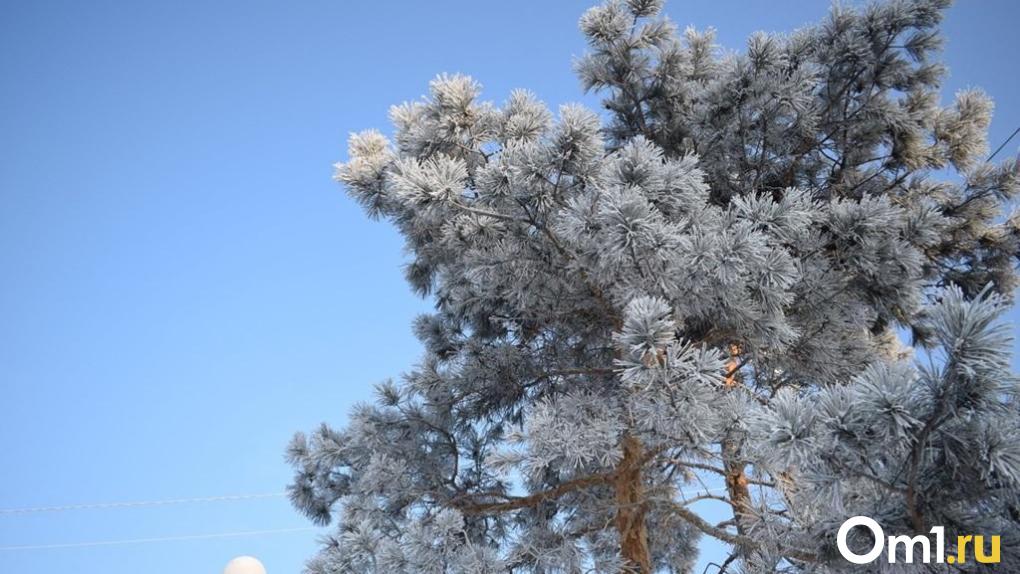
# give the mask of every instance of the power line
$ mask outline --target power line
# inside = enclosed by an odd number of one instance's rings
[[[50,513],[85,510],[130,508],[164,506],[183,504],[237,501],[287,497],[287,492],[274,492],[272,493],[263,493],[168,499],[136,501],[73,504],[67,505],[11,508],[0,508],[0,515],[13,515],[43,513]],[[725,490],[725,486],[703,490],[708,493]]]
[[[299,527],[296,528],[241,531],[194,535],[129,539],[57,544],[26,545],[8,546],[0,546],[0,551],[22,551],[60,549],[106,546],[141,544],[163,542],[199,540],[277,534],[304,532],[320,529],[316,527]]]
[[[96,547],[214,539],[318,531],[319,527],[297,527],[295,528],[240,531],[205,534],[97,541],[70,543],[0,546],[0,552],[9,551],[29,551]],[[122,508],[178,504],[256,499],[286,496],[286,493],[265,493],[264,494],[232,495],[143,501],[87,504],[26,508],[0,509],[0,514],[23,514],[39,512],[55,512],[88,509],[109,508]],[[693,493],[686,489],[682,491],[685,496],[725,491],[726,487],[703,488]]]
[[[146,507],[196,503],[203,503],[227,501],[235,501],[270,498],[278,498],[287,496],[287,492],[274,492],[272,493],[264,493],[185,498],[121,502],[94,503],[54,506],[48,506],[0,509],[0,515],[9,515],[71,511],[101,509]]]
[[[986,162],[991,161],[1019,132],[1020,134],[1020,127],[1017,127],[1007,139],[987,158]]]
[[[188,499],[167,499],[152,501],[137,501],[114,503],[96,503],[42,507],[6,508],[0,510],[0,516],[6,516],[22,514],[34,514],[88,510],[122,509],[129,508],[152,507],[206,503],[213,503],[256,500],[261,499],[281,499],[287,496],[287,492],[262,492],[253,494],[226,494],[221,497],[196,497]],[[706,491],[710,492],[726,489],[723,487],[710,488]]]

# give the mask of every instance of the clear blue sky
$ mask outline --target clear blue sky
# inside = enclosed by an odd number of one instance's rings
[[[513,87],[529,87],[551,106],[573,101],[595,102],[580,92],[570,61],[585,48],[575,23],[589,2],[263,2],[97,2],[4,2],[0,22],[0,470],[0,508],[282,491],[291,474],[280,455],[291,434],[325,421],[341,424],[351,403],[370,397],[370,384],[408,369],[420,354],[408,324],[428,304],[413,297],[401,278],[401,242],[389,225],[368,221],[331,180],[331,163],[343,158],[347,132],[385,125],[388,105],[420,96],[436,72],[467,72],[485,84],[485,97],[501,102]],[[307,526],[281,498],[263,500],[0,516],[0,546],[73,543]],[[0,571],[22,574],[65,572],[175,574],[218,573],[230,557],[247,552],[262,558],[271,574],[296,573],[315,548],[313,531],[242,538],[67,549],[0,551]],[[1015,2],[963,0],[948,13],[946,58],[953,71],[946,91],[982,85],[998,102],[991,138],[997,144],[1020,123],[1020,80],[1015,72],[1020,7]],[[824,2],[673,1],[666,8],[679,25],[717,26],[721,43],[738,49],[754,30],[789,30],[823,16]]]

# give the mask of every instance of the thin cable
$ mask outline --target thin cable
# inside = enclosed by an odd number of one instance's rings
[[[296,528],[242,531],[195,535],[117,540],[58,544],[7,546],[0,546],[0,551],[22,551],[56,549],[77,548],[154,543],[161,542],[184,541],[263,535],[304,532],[320,529],[316,527],[300,527]]]
[[[986,162],[990,162],[1019,132],[1020,134],[1020,127],[1017,127],[1011,135],[987,158]]]
[[[696,493],[698,494],[709,493],[727,491],[729,487],[723,486],[714,487],[701,490]],[[686,489],[681,489],[681,493],[686,493],[689,491]]]
[[[695,489],[679,489],[679,492],[685,499],[702,495],[728,491],[728,487],[724,486],[718,486],[718,487]]]
[[[279,498],[287,496],[287,492],[276,492],[239,495],[232,495],[139,501],[79,504],[55,506],[12,508],[0,509],[0,515],[11,515],[60,512],[85,510],[130,508],[175,505],[179,504],[202,503],[229,501],[236,501],[271,498]],[[707,492],[724,491],[725,487],[707,489]]]
[[[50,544],[0,546],[0,552],[9,551],[24,551],[62,549],[95,547],[213,539],[317,531],[319,527],[299,527],[295,528],[240,531],[208,534],[98,541]],[[99,508],[116,508],[198,502],[206,502],[253,499],[285,496],[287,493],[268,493],[266,494],[240,495],[147,501],[112,503],[87,504],[47,507],[25,508],[0,510],[0,512],[11,514],[16,513],[45,512]],[[698,494],[726,491],[726,487],[714,487],[701,490]],[[682,491],[685,496],[690,493]]]
[[[0,509],[0,515],[8,515],[55,512],[100,509],[160,506],[182,504],[248,500],[255,499],[276,498],[288,496],[286,492],[276,492],[272,493],[265,493],[185,498],[157,500],[99,503],[79,504],[56,506],[49,506]]]

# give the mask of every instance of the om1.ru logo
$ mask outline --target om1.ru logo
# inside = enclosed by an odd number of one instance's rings
[[[865,516],[855,516],[842,524],[837,535],[837,546],[840,553],[845,559],[854,564],[867,564],[876,560],[885,549],[886,539],[882,527],[874,520]],[[967,559],[967,546],[973,544],[974,557],[977,562],[985,564],[1000,563],[1000,536],[991,536],[991,552],[986,555],[983,535],[962,535],[957,537],[955,555],[945,556],[945,532],[943,526],[935,526],[929,532],[935,536],[935,563],[964,564]],[[888,536],[888,561],[891,565],[897,561],[896,548],[900,545],[904,546],[905,563],[913,563],[916,548],[920,545],[919,562],[927,564],[932,562],[930,539],[924,535],[913,536]],[[874,540],[873,548],[865,554],[857,554],[848,547],[847,538],[850,531],[859,525],[870,530]]]

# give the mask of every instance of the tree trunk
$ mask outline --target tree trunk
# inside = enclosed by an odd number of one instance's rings
[[[615,482],[615,501],[617,506],[616,525],[620,540],[621,554],[630,569],[625,572],[637,572],[641,574],[651,574],[652,568],[645,514],[644,487],[642,479],[642,460],[644,456],[644,449],[639,439],[628,434],[622,441],[623,457],[618,466]]]
[[[739,447],[736,439],[728,436],[723,442],[722,447],[725,475],[725,483],[734,514],[734,519],[738,534],[747,535],[747,522],[751,514],[751,499],[747,478],[745,472],[745,464],[739,461]]]
[[[739,451],[739,439],[728,433],[722,444],[722,452],[725,474],[725,483],[733,510],[738,534],[747,535],[747,522],[751,512],[751,498],[748,485],[748,481],[744,471],[746,465],[740,460]],[[727,375],[725,382],[726,389],[734,389],[738,383],[737,374],[739,365],[738,358],[740,354],[740,347],[734,343],[730,348],[730,358],[726,365]]]

